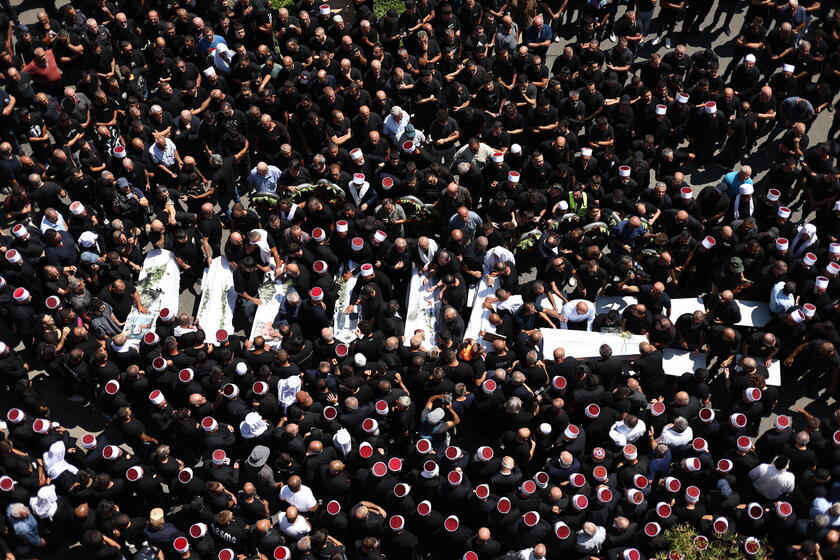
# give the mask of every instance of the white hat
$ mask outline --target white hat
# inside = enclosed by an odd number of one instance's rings
[[[789,246],[789,242],[787,238],[782,237],[775,239],[775,244],[776,248],[780,251],[787,251]]]
[[[767,200],[772,201],[776,201],[780,199],[781,194],[779,190],[770,188],[772,189],[768,189]]]
[[[789,218],[792,212],[790,208],[788,208],[783,206],[778,208],[777,212],[777,216],[781,218],[785,219]]]
[[[825,272],[831,275],[836,275],[840,274],[840,265],[836,262],[830,262],[826,265]]]
[[[708,249],[712,249],[716,244],[716,240],[711,236],[706,236],[701,243],[704,248]]]
[[[804,255],[802,259],[803,263],[807,266],[812,266],[817,262],[817,258],[815,254],[809,252]]]
[[[795,69],[795,66],[790,64],[783,64],[783,72],[788,72],[793,73]]]
[[[667,105],[657,104],[655,108],[655,114],[658,115],[665,115],[667,112]]]
[[[360,251],[363,249],[364,245],[364,241],[361,237],[356,237],[351,240],[351,249],[354,251]]]
[[[324,293],[322,288],[315,286],[310,291],[310,299],[313,301],[323,301]]]
[[[168,308],[162,308],[159,313],[159,318],[164,321],[168,321],[175,318],[175,313],[174,315],[173,311]]]
[[[686,470],[690,472],[694,472],[699,471],[701,467],[701,463],[698,457],[691,457],[684,460],[684,465]]]
[[[362,150],[359,148],[355,148],[349,152],[352,159],[361,159],[363,156]]]
[[[689,99],[689,95],[683,92],[681,92],[677,94],[677,102],[683,104],[687,103]]]
[[[698,412],[698,416],[703,422],[708,423],[712,422],[715,417],[715,413],[713,409],[709,407],[702,407]]]
[[[355,173],[353,176],[353,183],[359,185],[363,184],[365,181],[365,175],[361,173]]]
[[[377,230],[374,234],[373,238],[378,242],[382,242],[386,240],[387,238],[387,234],[385,231],[381,230]]]
[[[696,486],[691,485],[687,487],[685,491],[685,498],[686,502],[691,503],[697,503],[700,498],[700,489]]]
[[[689,200],[692,198],[693,194],[692,188],[690,187],[682,187],[680,190],[680,197],[684,199]]]
[[[499,163],[504,161],[504,154],[501,152],[494,152],[491,157],[493,162]]]
[[[14,249],[10,249],[6,251],[5,256],[6,260],[11,263],[14,264],[18,263],[22,261],[22,257],[18,251]]]
[[[213,417],[207,416],[202,419],[201,424],[202,429],[206,432],[210,432],[214,430],[218,427],[218,423]]]
[[[370,263],[366,263],[361,266],[361,270],[360,273],[362,277],[368,277],[373,275],[374,271],[373,267]]]
[[[803,306],[802,311],[804,315],[808,318],[812,318],[815,316],[816,312],[816,308],[813,304],[809,303],[808,303]]]
[[[341,233],[346,232],[348,231],[349,225],[347,221],[345,220],[340,220],[336,222],[336,231]]]
[[[713,521],[713,530],[717,533],[722,534],[726,532],[729,528],[729,524],[728,520],[724,517],[720,516]]]
[[[729,418],[729,422],[732,427],[737,428],[742,428],[746,427],[748,421],[746,415],[737,412],[731,414]]]
[[[829,253],[835,255],[840,254],[840,243],[831,243],[829,246]]]
[[[82,436],[79,440],[79,445],[84,449],[91,449],[96,446],[97,442],[96,438],[93,434],[87,433]]]
[[[584,156],[591,156],[592,154],[592,149],[588,147],[585,147],[581,148],[581,155]]]
[[[825,289],[828,287],[829,283],[829,279],[823,276],[818,276],[816,279],[815,284],[817,288],[821,289]],[[17,290],[16,289],[15,294],[17,294]],[[15,299],[17,299],[17,296],[15,296]],[[19,290],[21,289],[20,287]]]
[[[18,302],[22,302],[27,301],[30,297],[29,291],[24,288],[20,287],[13,292],[13,296],[14,300]]]
[[[20,238],[24,237],[29,233],[25,226],[19,223],[14,226],[11,231],[15,237]]]
[[[800,323],[804,322],[806,318],[804,314],[801,310],[796,310],[792,312],[791,312],[790,316],[793,320],[796,323]]]
[[[631,168],[628,166],[624,165],[619,167],[619,176],[624,177],[628,177],[630,176]]]
[[[206,68],[203,72],[205,76],[210,77],[211,77],[217,74],[216,73],[215,68],[211,67]]]
[[[513,154],[518,154],[522,152],[522,148],[519,144],[515,143],[510,146],[510,152]]]
[[[753,186],[750,184],[746,184],[746,183],[739,186],[739,193],[742,195],[749,195],[753,194],[754,190]]]
[[[715,114],[717,111],[717,106],[715,102],[713,101],[709,101],[704,104],[704,111],[708,114]]]
[[[760,401],[762,397],[762,393],[761,389],[754,387],[750,387],[744,390],[744,395],[749,402],[756,402]]]
[[[564,431],[564,436],[569,439],[575,439],[579,436],[580,430],[577,426],[573,424],[569,424]]]
[[[330,15],[331,12],[330,7],[328,4],[323,4],[319,6],[319,13],[322,15]]]
[[[623,446],[623,454],[626,460],[633,460],[637,458],[638,454],[636,446],[631,444]]]
[[[111,395],[111,396],[115,395],[119,392],[120,388],[120,383],[116,380],[109,380],[105,385],[104,389],[106,394]]]
[[[736,446],[739,451],[744,451],[744,452],[748,451],[752,448],[753,444],[751,439],[747,436],[739,436],[736,441]]]
[[[628,548],[622,552],[622,560],[641,560],[641,553],[637,549],[633,548]]]
[[[518,183],[520,180],[520,173],[515,171],[510,171],[508,175],[508,176],[507,180],[512,183]]]
[[[84,213],[85,209],[84,205],[79,201],[75,201],[70,204],[70,208],[71,214],[76,216],[80,215]]]
[[[423,468],[421,472],[421,476],[428,479],[433,478],[437,476],[439,472],[439,467],[436,462],[432,460],[429,460],[424,463]]]
[[[745,61],[748,62],[752,62],[752,63],[756,62],[756,57],[752,54],[747,54],[745,58]]]

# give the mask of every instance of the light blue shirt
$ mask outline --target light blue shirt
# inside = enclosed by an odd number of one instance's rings
[[[24,519],[16,518],[11,515],[12,505],[10,504],[6,509],[6,515],[9,520],[15,534],[31,546],[41,547],[41,539],[39,535],[37,520],[31,512],[29,516]]]
[[[732,199],[739,194],[739,187],[743,184],[753,184],[753,180],[750,178],[743,180],[737,179],[739,171],[732,171],[723,176],[723,182],[726,187],[728,196]]]
[[[265,176],[259,173],[256,167],[251,170],[248,181],[257,192],[267,192],[272,193],[276,192],[282,172],[280,169],[275,166],[269,165],[267,174]]]
[[[795,293],[785,294],[783,290],[785,282],[779,281],[771,288],[770,299],[768,307],[772,313],[782,313],[793,307],[795,304]]]

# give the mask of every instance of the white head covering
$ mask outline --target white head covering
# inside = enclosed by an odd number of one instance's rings
[[[76,467],[64,460],[66,449],[64,443],[60,440],[53,443],[47,452],[43,453],[43,461],[48,475],[51,479],[55,479],[64,472],[68,471],[75,475],[79,471]]]
[[[58,507],[55,486],[51,484],[40,488],[36,496],[31,497],[29,503],[32,510],[36,516],[43,519],[46,518],[52,519],[56,512]]]
[[[246,439],[257,437],[264,433],[268,428],[268,424],[266,423],[258,412],[250,412],[240,424],[240,431],[243,437]]]
[[[808,248],[810,247],[818,241],[817,234],[817,229],[815,225],[808,223],[800,225],[797,229],[797,234],[794,238],[790,240],[790,245],[794,257],[799,257],[808,252]],[[803,237],[803,234],[809,234],[809,239],[802,244],[797,246],[798,241]]]

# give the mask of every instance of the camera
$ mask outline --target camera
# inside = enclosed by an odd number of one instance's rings
[[[447,393],[441,397],[441,403],[444,405],[450,405],[452,402],[453,397],[451,393]]]

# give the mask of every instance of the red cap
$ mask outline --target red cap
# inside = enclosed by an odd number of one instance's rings
[[[333,420],[337,417],[338,413],[337,409],[332,406],[328,406],[324,408],[323,413],[324,417],[328,420]]]
[[[423,516],[427,516],[431,513],[432,509],[430,502],[428,500],[424,500],[417,505],[417,511],[419,515]]]
[[[461,483],[463,479],[463,475],[457,470],[452,470],[447,475],[447,480],[451,485],[456,486]]]
[[[510,500],[506,497],[501,497],[497,503],[496,506],[497,511],[502,514],[506,514],[510,512],[511,506]]]
[[[405,524],[404,518],[400,515],[393,515],[389,520],[389,527],[394,531],[399,531],[403,529]]]
[[[420,438],[417,442],[415,447],[417,451],[423,454],[429,453],[431,450],[431,442],[424,438]]]
[[[565,377],[558,375],[552,379],[552,384],[555,389],[560,390],[565,389],[567,385],[567,381]]]
[[[520,488],[523,494],[528,495],[532,495],[537,489],[536,482],[532,480],[527,480],[522,483]]]
[[[291,558],[291,552],[289,548],[284,546],[279,546],[274,549],[273,554],[273,558],[276,560],[286,560]]]
[[[555,526],[554,532],[558,539],[564,540],[568,538],[571,534],[571,530],[569,526],[562,522],[558,522]]]
[[[400,458],[395,457],[390,459],[389,458],[387,465],[389,470],[395,473],[399,473],[402,469],[403,463]]]
[[[459,458],[461,454],[460,448],[453,446],[448,446],[445,450],[445,457],[450,460],[455,460]]]
[[[359,447],[359,455],[366,459],[370,458],[373,454],[374,449],[371,444],[367,442],[363,442]]]
[[[527,527],[532,527],[536,526],[540,518],[539,514],[535,511],[529,511],[523,515],[523,521]]]
[[[474,491],[477,497],[481,499],[484,499],[488,497],[490,492],[489,486],[486,484],[482,484],[477,486]]]
[[[342,358],[347,356],[349,352],[349,348],[346,344],[342,343],[338,344],[335,348],[335,353],[337,357]]]
[[[178,473],[178,478],[181,483],[189,483],[193,478],[192,468],[185,468]]]
[[[185,537],[177,537],[173,542],[173,547],[176,552],[181,553],[186,553],[189,549],[189,543]]]
[[[451,515],[444,520],[444,528],[449,532],[454,532],[459,528],[460,524],[458,517],[454,515]]]
[[[393,492],[395,496],[401,498],[408,494],[410,490],[410,485],[403,483],[398,483],[393,487]]]
[[[224,549],[220,550],[217,556],[218,560],[234,560],[235,554],[233,550],[229,548]]]
[[[699,535],[694,537],[693,541],[694,547],[698,550],[705,550],[708,546],[708,538],[703,535]]]
[[[387,465],[383,462],[379,461],[374,464],[371,468],[371,472],[377,477],[383,477],[387,472]]]
[[[14,480],[8,476],[0,477],[0,489],[7,492],[12,490],[14,486]]]
[[[659,502],[656,507],[656,512],[659,517],[663,519],[667,518],[671,515],[672,509],[671,511],[671,506],[663,502]]]
[[[224,329],[219,329],[216,333],[216,339],[218,343],[223,343],[228,341],[229,337],[229,333]]]
[[[327,504],[326,508],[328,513],[331,515],[337,515],[341,510],[341,506],[339,502],[335,500],[330,500]]]
[[[656,536],[661,532],[661,528],[659,524],[655,522],[650,522],[645,525],[644,530],[645,533],[648,537],[652,538]]]

